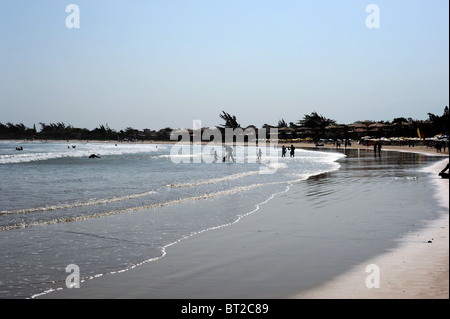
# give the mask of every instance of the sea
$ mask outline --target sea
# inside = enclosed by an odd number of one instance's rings
[[[217,148],[218,155],[215,160],[212,148],[134,142],[120,143],[21,141],[1,141],[0,149],[0,298],[32,298],[70,287],[75,273],[80,281],[91,280],[103,275],[123,272],[164,257],[167,248],[197,234],[234,224],[249,214],[257,213],[260,205],[285,192],[295,183],[301,183],[314,176],[338,170],[342,165],[338,162],[348,156],[343,152],[326,152],[314,150],[296,149],[293,158],[289,152],[282,158],[280,145],[241,146],[234,149],[234,160],[222,160],[227,154],[221,146]],[[256,160],[260,148],[263,156]]]

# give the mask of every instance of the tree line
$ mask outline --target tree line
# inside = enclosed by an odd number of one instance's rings
[[[426,137],[432,137],[441,134],[449,135],[449,129],[450,118],[448,105],[441,116],[432,113],[428,113],[428,119],[424,120],[417,120],[401,117],[395,118],[391,121],[382,121],[378,122],[370,121],[358,121],[352,124],[339,124],[334,120],[317,113],[305,114],[302,119],[295,122],[288,122],[284,119],[280,119],[277,125],[264,124],[264,128],[275,127],[279,129],[279,138],[283,139],[290,138],[292,139],[309,137],[316,141],[329,138],[334,139],[358,139],[366,135],[370,135],[374,137],[418,137],[418,130]],[[222,127],[236,128],[241,126],[237,121],[236,116],[227,113],[223,111],[220,117],[226,122]]]
[[[380,136],[391,137],[396,136],[413,137],[417,136],[417,127],[428,137],[434,136],[438,134],[449,134],[449,109],[447,105],[441,116],[429,113],[426,121],[402,118],[396,118],[391,122],[358,121],[353,124],[337,124],[336,121],[314,112],[304,115],[302,119],[288,124],[284,119],[279,120],[277,125],[266,124],[262,127],[290,128],[292,132],[291,137],[297,137],[298,132],[302,132],[315,140],[322,138],[355,138],[355,126],[358,122],[360,127],[369,127],[373,124],[382,124],[373,133]],[[172,129],[168,127],[157,131],[148,129],[140,130],[131,127],[118,131],[112,129],[107,125],[100,125],[94,129],[78,128],[62,122],[54,123],[48,123],[39,122],[40,130],[36,130],[36,124],[31,129],[22,123],[16,124],[9,122],[4,124],[0,122],[0,139],[45,139],[68,140],[72,139],[87,140],[116,140],[120,141],[135,140],[169,140]],[[226,123],[216,127],[221,129],[228,128],[238,128],[242,127],[238,122],[236,116],[223,111],[219,116]],[[279,137],[284,139],[285,130],[279,130]]]
[[[108,124],[104,125],[102,124],[94,129],[90,130],[86,128],[79,128],[62,122],[54,123],[39,123],[40,127],[39,132],[34,124],[32,128],[26,127],[23,123],[15,124],[9,122],[5,124],[0,122],[0,139],[44,139],[67,140],[73,139],[86,140],[116,140],[121,141],[125,140],[162,139],[168,139],[170,132],[169,127],[158,132],[147,130],[141,131],[128,126],[125,130],[117,131],[109,127]]]

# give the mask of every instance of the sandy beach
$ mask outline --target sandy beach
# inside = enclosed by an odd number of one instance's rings
[[[433,197],[438,203],[440,209],[446,211],[442,216],[413,225],[392,243],[385,243],[380,235],[373,233],[374,242],[345,236],[349,220],[341,217],[346,213],[341,207],[350,203],[363,206],[377,203],[376,198],[360,200],[355,198],[331,204],[336,210],[336,219],[325,220],[323,228],[334,227],[337,238],[309,231],[308,223],[317,228],[315,213],[320,212],[327,214],[330,210],[329,203],[324,203],[317,197],[311,204],[311,208],[304,207],[306,211],[316,211],[304,217],[302,221],[296,221],[299,208],[295,204],[300,196],[305,196],[305,189],[293,186],[291,190],[261,204],[257,213],[249,215],[233,225],[216,229],[189,238],[167,248],[163,258],[121,273],[83,281],[80,289],[63,289],[39,296],[39,298],[137,298],[159,299],[210,298],[332,299],[376,299],[419,298],[438,299],[449,298],[448,273],[449,244],[448,233],[448,180],[438,179],[437,174],[449,160],[444,156],[442,160],[426,168],[430,174],[436,174],[432,187]],[[367,288],[366,281],[370,273],[366,272],[367,265],[377,265],[379,277],[379,288]],[[436,155],[435,150],[416,147],[414,152]],[[384,151],[414,151],[407,147],[396,148],[385,146]],[[368,230],[360,229],[361,237],[366,232],[373,232],[369,225]],[[359,217],[355,215],[350,223],[357,225]],[[331,199],[336,200],[342,196],[337,192]],[[296,251],[302,251],[303,256],[300,261]],[[366,245],[370,251],[361,250],[362,245]],[[371,224],[361,220],[360,225]],[[320,178],[311,184],[318,182],[321,188]],[[322,255],[317,255],[316,251],[323,251]],[[307,144],[298,147],[312,146]]]

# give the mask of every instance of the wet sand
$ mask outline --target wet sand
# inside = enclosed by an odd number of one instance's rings
[[[107,275],[82,282],[80,289],[64,289],[41,296],[41,298],[163,298],[171,299],[200,298],[448,298],[448,181],[435,178],[434,182],[425,181],[422,174],[418,180],[413,170],[403,173],[401,168],[395,171],[396,176],[379,175],[384,166],[366,150],[361,150],[364,161],[343,165],[341,170],[311,178],[307,182],[292,185],[290,190],[261,205],[257,212],[244,218],[238,223],[194,236],[168,248],[165,257],[119,274]],[[380,288],[366,288],[366,265],[375,264],[380,268]],[[428,162],[426,157],[419,157],[426,167],[436,175],[436,169],[445,164],[447,160]],[[417,218],[409,217],[411,209],[417,214]],[[372,183],[363,180],[371,177],[378,182]],[[440,197],[440,203],[434,199],[428,204],[430,197]],[[392,156],[394,160],[406,160],[401,156]],[[375,165],[373,171],[361,165]],[[397,216],[405,213],[405,221]]]
[[[437,189],[435,197],[447,211],[441,218],[431,221],[423,228],[409,234],[403,238],[399,238],[400,245],[392,250],[353,267],[352,269],[321,286],[293,296],[300,299],[430,299],[449,299],[449,217],[448,213],[449,207],[449,181],[444,179],[436,178],[433,181]],[[374,274],[374,268],[366,269],[367,265],[376,265],[379,271],[380,279],[378,287],[368,288],[365,283],[369,275]],[[448,161],[443,160],[427,168],[426,171],[434,174],[444,168]],[[369,280],[369,286],[376,282]]]
[[[399,238],[400,245],[394,249],[356,266],[346,272],[323,285],[302,293],[297,294],[292,298],[309,299],[440,299],[449,299],[449,203],[449,181],[436,177],[436,173],[442,170],[448,162],[448,158],[424,169],[434,176],[433,183],[436,189],[434,197],[447,212],[440,218],[432,221],[420,230],[412,233],[403,238]],[[437,153],[434,148],[423,146],[410,147],[402,146],[383,146],[384,151],[410,152],[437,156],[448,157],[449,150]],[[366,285],[366,280],[369,275],[374,273],[374,269],[366,269],[367,265],[378,265],[380,280],[379,287],[368,289]],[[354,144],[354,148],[365,148]]]

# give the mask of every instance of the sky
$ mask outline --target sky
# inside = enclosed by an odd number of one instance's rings
[[[235,115],[241,126],[270,124],[275,125],[283,118],[287,123],[300,121],[307,114],[316,112],[341,124],[349,124],[359,120],[390,121],[398,117],[426,120],[429,112],[441,116],[449,101],[449,2],[445,0],[418,1],[414,0],[339,0],[130,0],[126,1],[98,0],[0,0],[0,123],[22,123],[31,128],[33,124],[62,122],[78,127],[92,129],[106,123],[112,129],[120,130],[129,127],[140,129],[193,128],[193,121],[200,120],[202,125],[211,127],[225,123],[219,116],[223,111]],[[70,4],[76,4],[80,13],[65,9]],[[378,11],[365,11],[369,4],[376,4]],[[80,27],[73,27],[77,16]]]

